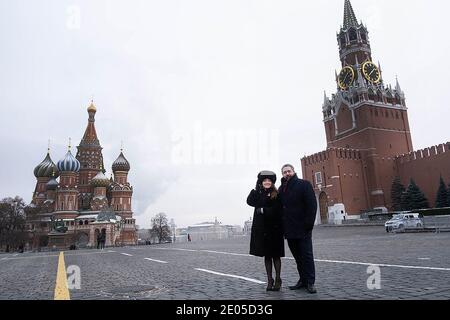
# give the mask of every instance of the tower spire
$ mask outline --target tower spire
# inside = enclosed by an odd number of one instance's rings
[[[82,139],[80,143],[80,146],[84,145],[99,146],[99,142],[96,131],[95,126],[95,115],[97,110],[92,100],[91,99],[91,103],[87,109],[89,115],[88,124]]]
[[[398,76],[396,74],[396,85],[395,90],[399,93],[403,92],[402,91],[398,80]]]
[[[344,14],[343,29],[347,30],[348,29],[351,27],[356,27],[358,26],[358,22],[357,20],[351,4],[350,0],[345,0],[344,10]]]

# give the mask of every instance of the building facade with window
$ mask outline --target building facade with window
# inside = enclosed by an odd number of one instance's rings
[[[404,185],[408,185],[410,179],[414,179],[431,203],[434,203],[440,176],[446,181],[450,181],[450,143],[444,143],[414,152],[409,123],[405,95],[397,79],[394,87],[384,83],[380,64],[373,63],[371,47],[367,27],[357,20],[350,1],[345,0],[344,21],[337,38],[342,69],[336,76],[337,90],[330,98],[325,93],[322,107],[327,145],[327,150],[301,158],[303,178],[313,183],[318,201],[317,223],[341,221],[347,218],[358,218],[361,213],[375,210],[384,211],[392,210],[392,203],[390,194],[392,182],[398,176]]]
[[[106,178],[103,162],[102,148],[98,139],[95,126],[95,115],[97,110],[92,101],[87,110],[89,116],[86,129],[77,150],[76,156],[73,156],[70,144],[66,155],[55,164],[51,159],[49,149],[45,158],[34,170],[34,174],[37,180],[32,199],[32,205],[39,209],[39,213],[27,219],[31,237],[31,247],[45,247],[51,244],[52,229],[52,220],[62,222],[67,229],[64,238],[59,239],[58,247],[82,246],[96,246],[99,239],[103,238],[106,246],[121,244],[133,244],[137,243],[136,227],[131,205],[133,189],[128,180],[128,173],[131,166],[122,151],[112,165],[112,178]]]

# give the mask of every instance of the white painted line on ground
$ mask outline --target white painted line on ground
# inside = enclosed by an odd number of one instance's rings
[[[231,274],[227,274],[213,271],[205,269],[197,268],[194,269],[196,270],[213,274],[227,277],[236,278],[248,281],[255,283],[261,284],[265,284],[265,282],[259,280],[241,276]]]
[[[19,255],[17,254],[12,255],[15,257]]]
[[[167,264],[165,263],[169,263],[168,262],[160,260],[148,258],[143,258],[146,260],[157,262]]]
[[[234,253],[229,252],[225,252],[210,250],[200,250],[204,252],[215,253],[230,255],[241,256],[251,256],[250,254]]]
[[[106,251],[110,253],[115,253],[117,251],[110,250]]]
[[[388,264],[369,263],[363,262],[351,261],[329,260],[319,259],[315,259],[316,262],[322,262],[331,263],[344,264],[363,265],[367,266],[376,265],[382,267],[390,267],[397,268],[414,269],[433,270],[442,271],[450,271],[450,268],[433,267],[417,266],[402,265]],[[240,253],[226,252],[210,250],[194,250],[190,249],[172,248],[155,248],[153,249],[166,250],[172,250],[191,251],[206,252],[223,254],[240,256],[244,256],[253,257],[252,255]],[[284,257],[284,259],[294,260],[294,257]]]
[[[119,253],[126,256],[133,256],[131,254],[125,253]]]
[[[415,269],[431,270],[446,271],[450,271],[450,268],[433,267],[417,266],[400,265],[386,264],[369,263],[363,262],[345,261],[333,260],[313,259],[317,262],[337,263],[344,264],[350,264],[359,265],[370,266],[375,265],[381,267],[392,267],[396,268]],[[294,260],[294,258],[292,257],[285,257],[285,259],[289,259]]]
[[[150,249],[159,250],[170,250],[183,251],[194,252],[198,252],[199,250],[190,249],[176,248],[152,248]]]
[[[423,257],[425,258],[418,258],[418,260],[431,260],[431,258]]]

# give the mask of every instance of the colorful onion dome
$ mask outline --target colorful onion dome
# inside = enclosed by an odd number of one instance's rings
[[[124,157],[123,152],[121,152],[117,159],[113,162],[112,167],[113,172],[120,171],[129,171],[130,169],[130,165],[127,159]]]
[[[54,163],[50,157],[49,151],[45,158],[40,164],[36,166],[34,170],[34,174],[36,178],[43,177],[52,177],[52,176],[55,171],[56,178],[58,175],[58,171],[57,167]]]
[[[105,175],[102,170],[98,172],[98,173],[91,181],[91,185],[94,187],[107,187],[111,184],[110,179],[108,179]]]
[[[64,158],[58,161],[57,166],[57,167],[60,172],[67,171],[78,172],[80,168],[80,162],[74,157],[69,149]]]

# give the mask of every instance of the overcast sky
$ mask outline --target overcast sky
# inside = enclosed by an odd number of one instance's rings
[[[92,96],[97,107],[96,127],[109,177],[111,164],[120,152],[120,142],[124,140],[124,153],[131,164],[129,179],[134,188],[133,207],[138,226],[149,227],[151,216],[163,211],[180,227],[217,219],[226,224],[241,224],[252,215],[252,209],[246,205],[246,197],[255,184],[258,171],[267,169],[279,172],[282,164],[292,162],[301,173],[300,160],[302,156],[324,150],[326,146],[321,110],[324,89],[329,94],[335,92],[334,71],[340,68],[336,36],[343,19],[344,1],[253,0],[65,1],[22,1],[0,0],[0,85],[1,135],[0,197],[20,195],[29,203],[35,184],[33,169],[46,156],[47,140],[51,138],[51,156],[55,163],[66,153],[69,136],[77,146],[87,125],[87,107]],[[406,95],[414,147],[418,149],[448,141],[448,121],[450,117],[449,62],[450,36],[449,2],[445,0],[424,1],[351,0],[356,16],[368,27],[373,59],[380,62],[385,83],[394,85],[396,74]]]

